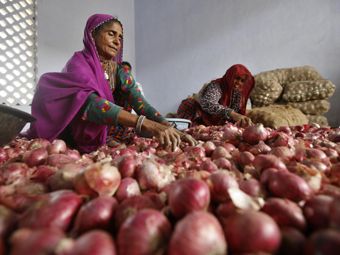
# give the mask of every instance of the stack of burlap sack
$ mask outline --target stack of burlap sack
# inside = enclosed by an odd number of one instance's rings
[[[252,110],[248,113],[251,119],[255,122],[261,122],[266,126],[276,128],[280,126],[290,126],[301,125],[309,123],[316,123],[322,126],[328,125],[327,118],[323,115],[330,110],[330,106],[329,99],[333,94],[335,90],[335,85],[330,81],[323,78],[316,69],[310,66],[301,66],[303,67],[285,68],[258,73],[255,77],[255,86],[251,94]]]

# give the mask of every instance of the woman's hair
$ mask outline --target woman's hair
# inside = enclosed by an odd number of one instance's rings
[[[129,67],[131,71],[132,69],[132,68],[131,64],[127,61],[122,61],[121,65],[125,66],[123,65],[125,65]]]

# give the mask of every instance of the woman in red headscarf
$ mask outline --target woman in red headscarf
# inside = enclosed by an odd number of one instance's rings
[[[235,123],[241,126],[247,126],[252,124],[251,119],[245,115],[247,102],[251,91],[254,86],[254,77],[246,67],[240,64],[237,64],[230,67],[226,72],[224,76],[208,83],[203,86],[199,93],[182,101],[178,109],[177,114],[178,118],[183,118],[191,120],[193,125],[197,125],[201,124],[206,125],[222,125],[227,122]]]

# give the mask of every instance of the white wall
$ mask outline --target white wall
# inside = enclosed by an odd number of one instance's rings
[[[83,34],[87,18],[93,14],[98,13],[110,14],[118,17],[122,23],[124,28],[124,59],[130,62],[134,67],[135,61],[135,32],[134,9],[134,0],[43,0],[37,0],[38,39],[37,44],[38,50],[37,57],[38,63],[37,67],[38,79],[44,72],[49,72],[60,71],[74,52],[83,49]]]
[[[135,1],[136,57],[137,80],[142,83],[146,96],[152,104],[164,114],[171,111],[176,111],[181,100],[199,89],[203,83],[223,75],[229,66],[236,63],[243,63],[255,74],[262,71],[285,67],[290,67],[304,65],[311,65],[317,68],[324,77],[333,81],[337,86],[337,90],[331,100],[331,110],[327,115],[332,126],[340,126],[340,103],[338,99],[340,94],[340,0],[287,0],[283,1],[261,0],[139,0]]]

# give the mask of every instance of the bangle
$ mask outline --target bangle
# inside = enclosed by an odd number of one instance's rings
[[[144,115],[140,115],[138,118],[136,126],[136,130],[137,134],[140,134],[141,133],[142,125],[146,117]]]

